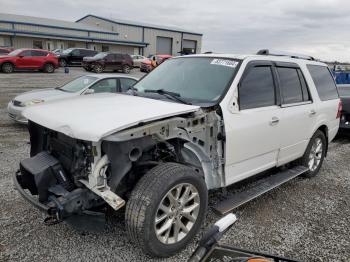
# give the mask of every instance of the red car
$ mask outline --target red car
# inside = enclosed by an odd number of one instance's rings
[[[0,56],[0,68],[2,72],[7,73],[11,73],[16,70],[41,70],[47,73],[53,73],[59,66],[58,62],[58,58],[52,53],[45,50],[35,49],[18,49],[4,56]]]
[[[159,65],[166,60],[173,57],[174,56],[168,55],[154,55],[148,60],[141,62],[140,71],[143,72],[149,72],[153,70],[155,68],[152,65],[152,61],[155,56],[157,63],[157,65]]]
[[[0,56],[9,54],[9,53],[13,51],[13,49],[11,48],[4,47],[0,47]]]

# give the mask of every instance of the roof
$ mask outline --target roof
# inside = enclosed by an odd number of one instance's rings
[[[210,54],[201,54],[193,55],[179,56],[182,57],[199,57],[220,58],[228,58],[242,60],[248,59],[261,60],[277,61],[284,62],[290,62],[299,63],[301,62],[306,64],[325,65],[327,64],[314,60],[309,60],[298,58],[293,58],[286,56],[265,55],[247,54],[218,54],[212,53]]]
[[[90,75],[85,75],[85,76],[98,78],[99,79],[112,78],[116,77],[121,78],[128,78],[133,79],[138,81],[139,79],[139,77],[136,77],[123,74],[88,74]]]
[[[142,27],[146,28],[162,30],[175,32],[191,34],[198,35],[202,36],[204,34],[196,32],[190,31],[186,29],[181,28],[173,26],[162,26],[153,24],[137,22],[134,21],[110,18],[105,18],[100,16],[92,15],[94,14],[89,14],[77,20],[78,23],[88,17],[92,17],[103,20],[109,22],[122,25],[133,26]]]
[[[116,34],[116,32],[109,31],[107,30],[103,30],[99,27],[91,26],[83,23],[79,23],[61,20],[38,17],[27,16],[11,14],[0,13],[0,22],[19,23],[30,25],[47,26],[49,26],[55,28],[69,29],[86,31],[99,32],[111,33]]]

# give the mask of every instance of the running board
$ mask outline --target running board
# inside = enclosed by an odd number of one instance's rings
[[[277,173],[267,177],[261,179],[256,183],[252,186],[247,188],[245,191],[239,192],[233,195],[219,203],[214,207],[214,210],[221,215],[226,214],[236,208],[252,200],[290,180],[308,171],[308,168],[303,166],[297,166],[290,169],[283,171]]]

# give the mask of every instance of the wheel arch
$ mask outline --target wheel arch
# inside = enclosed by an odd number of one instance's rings
[[[324,133],[324,134],[326,138],[326,149],[325,156],[327,156],[328,150],[328,146],[329,142],[328,133],[329,129],[327,125],[326,124],[322,124],[315,132],[318,130]]]
[[[15,69],[16,67],[15,63],[11,62],[13,61],[6,60],[6,61],[0,63],[0,69],[3,65],[4,64],[9,63],[13,65]]]

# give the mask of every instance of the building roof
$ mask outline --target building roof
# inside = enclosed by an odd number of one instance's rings
[[[163,26],[146,23],[137,22],[128,20],[124,20],[111,18],[106,18],[98,16],[91,14],[89,14],[77,20],[76,22],[79,22],[83,20],[88,17],[92,17],[100,19],[109,22],[117,24],[132,26],[142,27],[146,28],[162,30],[169,31],[184,33],[198,35],[202,36],[203,34],[195,32],[189,31],[185,29],[171,26],[172,27],[167,26]]]
[[[61,20],[38,17],[27,16],[11,14],[0,13],[0,22],[20,23],[27,24],[42,26],[49,26],[55,28],[69,29],[86,31],[97,32],[111,33],[115,34],[115,32],[110,31],[102,29],[99,27],[91,26],[83,23],[79,23]]]

